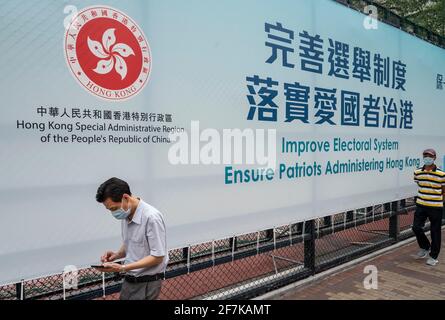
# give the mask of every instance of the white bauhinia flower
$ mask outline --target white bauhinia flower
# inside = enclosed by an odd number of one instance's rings
[[[119,43],[115,45],[112,50],[113,53],[117,53],[124,57],[127,57],[134,54],[133,50],[128,45],[121,43]]]
[[[110,52],[110,47],[115,44],[116,40],[115,33],[114,35],[115,29],[109,29],[105,31],[102,38],[102,43],[104,47],[107,52]]]
[[[88,36],[87,43],[90,50],[96,57],[101,58],[93,71],[99,74],[107,74],[114,69],[120,75],[122,80],[126,77],[128,71],[127,64],[124,59],[125,58],[135,54],[132,48],[126,44],[122,43],[116,43],[115,29],[112,28],[105,31],[102,37],[102,43],[91,39]]]
[[[97,73],[102,74],[106,74],[110,72],[113,69],[114,65],[114,60],[112,56],[109,60],[100,60],[97,65],[96,69],[92,70],[95,71]]]
[[[127,72],[127,65],[124,59],[118,55],[116,55],[114,56],[116,60],[115,67],[116,72],[121,75],[121,79],[123,80],[126,76]]]
[[[92,40],[88,37],[88,46],[91,52],[97,57],[103,59],[107,58],[110,56],[104,50],[100,42]]]

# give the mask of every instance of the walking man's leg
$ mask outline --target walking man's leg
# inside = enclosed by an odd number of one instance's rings
[[[159,296],[161,291],[162,285],[162,280],[158,280],[156,281],[148,282],[146,287],[145,300],[156,300]]]
[[[414,216],[413,226],[412,229],[416,237],[418,244],[421,249],[428,250],[430,249],[430,243],[424,232],[423,228],[425,224],[425,222],[428,216],[427,217],[426,209],[419,206],[417,206]]]
[[[148,282],[134,283],[130,283],[124,280],[121,290],[120,295],[120,300],[155,300],[159,297],[161,290],[162,284],[162,280],[152,281]]]
[[[430,256],[435,259],[437,259],[438,258],[441,246],[441,235],[442,213],[442,208],[438,209],[432,209],[429,213],[429,219],[431,223],[431,249]]]

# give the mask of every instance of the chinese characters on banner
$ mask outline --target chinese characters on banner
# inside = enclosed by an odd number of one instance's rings
[[[280,106],[274,101],[279,95],[283,95],[285,102],[284,122],[290,123],[295,121],[306,124],[375,127],[386,128],[413,129],[413,105],[412,101],[386,96],[379,96],[346,90],[339,88],[310,87],[301,82],[281,83],[277,80],[267,76],[249,75],[246,79],[248,92],[247,97],[249,104],[247,120],[278,122]],[[358,47],[353,47],[348,44],[330,38],[326,40],[317,34],[313,35],[304,30],[297,35],[294,31],[284,27],[281,23],[265,23],[265,30],[267,37],[265,44],[270,50],[270,55],[265,62],[269,64],[279,64],[285,68],[293,69],[298,68],[305,72],[348,80],[353,80],[379,87],[384,87],[398,91],[406,91],[406,64],[399,60],[393,60],[378,53],[372,53],[364,48]],[[310,107],[314,109],[314,119],[310,119],[309,114]],[[336,112],[340,112],[340,123],[334,119]],[[326,59],[329,67],[324,69],[324,63]],[[323,49],[327,47],[327,54]]]

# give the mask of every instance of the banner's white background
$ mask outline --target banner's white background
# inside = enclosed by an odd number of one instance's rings
[[[104,250],[118,248],[120,244],[120,225],[95,199],[96,188],[109,177],[116,176],[129,182],[134,193],[161,211],[166,219],[169,249],[263,229],[411,196],[415,193],[411,168],[334,175],[251,184],[225,185],[224,165],[204,166],[170,166],[167,157],[169,144],[98,145],[41,143],[39,138],[47,132],[17,129],[17,120],[44,122],[52,119],[37,114],[38,107],[81,108],[172,114],[174,126],[189,128],[191,120],[199,120],[201,128],[274,128],[278,129],[277,148],[279,152],[281,138],[300,140],[330,140],[334,137],[364,139],[387,139],[399,142],[399,149],[378,154],[371,152],[309,153],[298,159],[295,154],[278,154],[278,162],[291,166],[297,161],[324,163],[329,160],[404,158],[420,158],[422,149],[433,146],[443,158],[445,146],[443,124],[445,91],[436,90],[436,73],[445,73],[445,51],[380,22],[378,30],[366,30],[363,26],[363,15],[329,0],[305,1],[196,1],[100,1],[129,15],[143,30],[150,44],[153,58],[153,66],[149,83],[139,95],[124,102],[111,102],[100,99],[84,90],[71,74],[64,57],[64,5],[76,5],[79,9],[96,4],[92,1],[15,1],[2,1],[0,9],[0,71],[1,114],[0,121],[0,283],[61,271],[65,265],[84,266],[97,261]],[[363,97],[370,94],[410,100],[414,103],[413,130],[356,127],[303,125],[281,121],[267,124],[246,120],[248,110],[246,78],[255,74],[271,77],[280,82],[300,82],[311,87],[335,88],[360,92]],[[406,92],[375,85],[372,81],[361,83],[356,79],[344,80],[327,76],[328,37],[396,60],[401,60],[407,65]],[[306,30],[311,34],[320,34],[324,41],[324,74],[319,76],[301,70],[298,63],[295,69],[283,68],[279,63],[265,64],[271,49],[265,46],[266,36],[263,25],[278,22],[298,33]],[[280,118],[284,115],[284,98],[278,97]],[[298,35],[294,45],[298,53]]]

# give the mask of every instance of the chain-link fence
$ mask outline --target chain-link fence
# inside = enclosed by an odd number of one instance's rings
[[[170,262],[166,272],[160,299],[242,299],[251,298],[341,264],[412,236],[411,226],[415,204],[411,198],[391,203],[386,203],[307,221],[300,222],[257,232],[173,250],[169,252]],[[66,274],[57,274],[7,285],[0,286],[0,299],[117,299],[123,277],[118,274],[105,274],[93,269],[82,269],[77,272],[77,282],[75,288],[66,285],[71,284]]]

